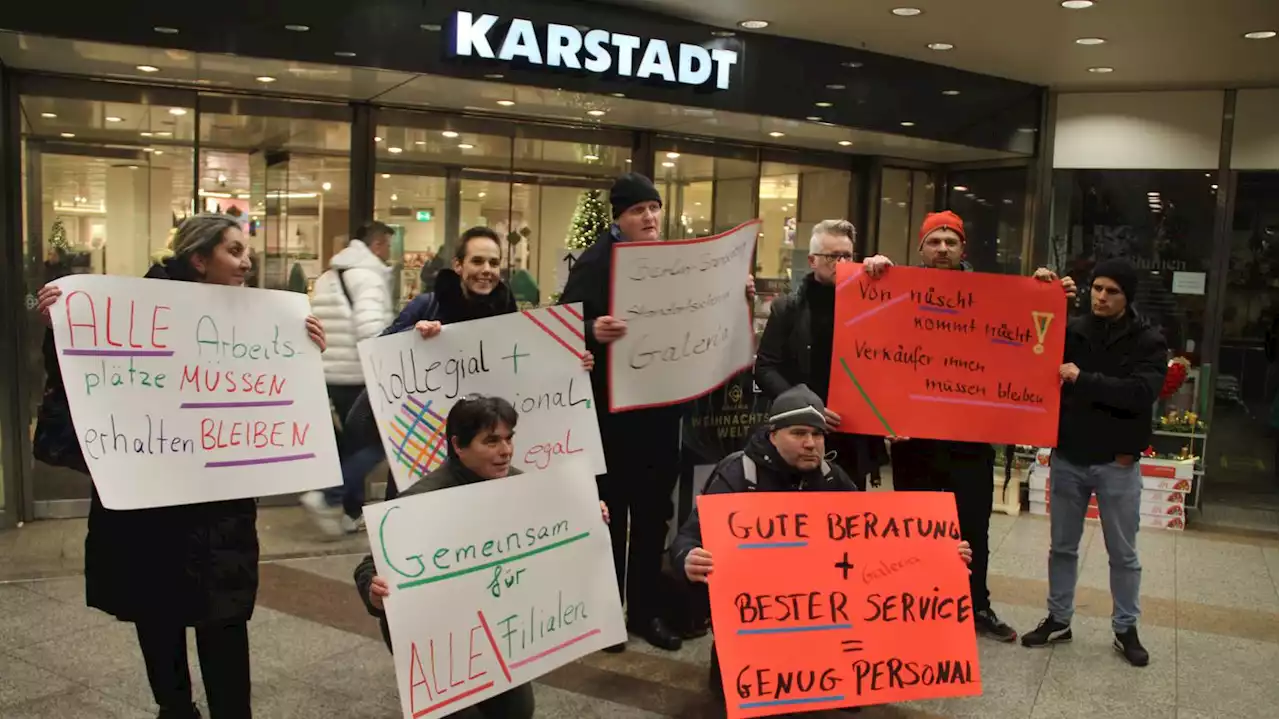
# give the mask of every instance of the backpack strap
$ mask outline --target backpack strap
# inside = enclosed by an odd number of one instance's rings
[[[748,456],[744,452],[740,452],[741,456],[741,461],[748,491],[755,491],[757,484],[757,467],[754,461]]]
[[[347,286],[345,283],[344,274],[347,270],[345,269],[336,270],[337,278],[344,295],[346,298],[350,307],[354,310],[354,304],[353,299]]]

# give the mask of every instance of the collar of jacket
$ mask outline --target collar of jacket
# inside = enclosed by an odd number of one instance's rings
[[[453,269],[445,268],[436,274],[434,291],[436,300],[439,304],[441,316],[449,322],[455,322],[492,316],[514,311],[514,300],[509,288],[500,278],[491,293],[483,297],[469,297],[464,294],[460,277]]]
[[[766,425],[759,428],[753,433],[744,450],[745,454],[759,466],[767,468],[778,476],[789,486],[797,488],[806,482],[811,486],[819,486],[824,480],[821,469],[802,471],[786,463],[771,440],[769,427]]]
[[[461,486],[488,481],[466,467],[450,445],[446,464],[452,477],[451,486]],[[522,474],[521,470],[511,466],[508,472],[508,477]]]

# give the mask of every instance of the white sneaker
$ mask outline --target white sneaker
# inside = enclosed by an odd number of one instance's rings
[[[362,532],[366,529],[366,524],[363,515],[355,519],[350,518],[344,512],[339,520],[342,531],[348,534],[353,534]]]
[[[343,536],[344,528],[340,520],[346,518],[341,507],[330,507],[325,500],[322,491],[312,491],[304,494],[300,497],[300,503],[318,528],[327,535],[334,537]]]

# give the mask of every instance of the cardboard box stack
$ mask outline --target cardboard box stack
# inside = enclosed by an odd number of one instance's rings
[[[1192,488],[1194,476],[1194,460],[1172,460],[1143,458],[1140,463],[1143,486],[1140,510],[1142,527],[1165,529],[1179,531],[1185,529],[1186,499]],[[1031,514],[1048,515],[1051,496],[1051,478],[1047,462],[1048,449],[1039,450],[1046,458],[1046,463],[1042,465],[1038,462],[1028,479]],[[1094,520],[1099,519],[1096,495],[1091,498],[1087,518]]]

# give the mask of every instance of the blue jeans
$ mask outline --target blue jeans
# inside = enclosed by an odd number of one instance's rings
[[[360,517],[365,500],[365,490],[364,481],[366,477],[383,459],[383,449],[380,443],[358,449],[346,456],[341,463],[343,486],[324,489],[324,497],[329,506],[342,505],[347,516],[353,519]]]
[[[1113,601],[1112,624],[1114,632],[1123,632],[1136,625],[1140,614],[1139,599],[1141,572],[1136,543],[1139,526],[1142,484],[1138,460],[1127,466],[1117,463],[1083,466],[1070,463],[1055,452],[1051,459],[1050,471],[1051,495],[1050,504],[1051,532],[1048,608],[1050,616],[1059,622],[1070,623],[1073,615],[1078,565],[1078,550],[1091,495],[1096,493],[1103,534],[1110,564],[1110,587]]]

